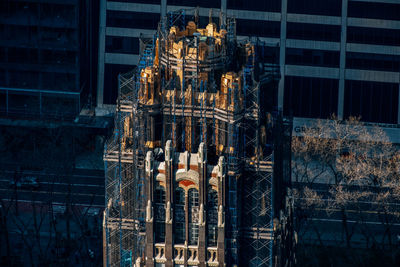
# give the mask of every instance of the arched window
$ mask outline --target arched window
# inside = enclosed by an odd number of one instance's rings
[[[189,215],[188,219],[189,225],[189,245],[197,245],[198,241],[199,223],[199,194],[197,189],[191,188],[188,192],[188,201]]]
[[[208,189],[207,210],[207,230],[208,246],[216,246],[217,244],[217,239],[218,231],[217,227],[218,221],[218,192],[215,190],[210,186]]]
[[[154,224],[155,230],[155,242],[164,242],[165,240],[165,191],[164,187],[158,184],[156,187],[154,194],[154,210],[155,226]]]
[[[175,189],[174,210],[174,223],[175,225],[174,229],[175,233],[174,232],[175,243],[178,244],[184,244],[185,240],[185,192],[182,188],[178,187]]]

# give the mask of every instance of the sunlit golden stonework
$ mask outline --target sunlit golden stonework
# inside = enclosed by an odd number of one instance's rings
[[[194,15],[193,20],[186,23],[187,13],[180,11],[171,13],[161,22],[155,37],[141,40],[141,60],[136,70],[119,76],[120,91],[117,105],[114,134],[107,144],[104,156],[107,170],[107,205],[104,217],[104,256],[105,266],[123,266],[131,264],[138,266],[277,266],[292,262],[291,201],[286,189],[290,184],[290,173],[284,170],[290,165],[290,151],[285,154],[285,142],[290,143],[290,125],[268,105],[268,98],[279,79],[275,72],[267,72],[262,61],[260,41],[237,43],[235,32],[235,19],[229,18],[218,26],[210,20],[204,28],[200,28],[199,17]]]

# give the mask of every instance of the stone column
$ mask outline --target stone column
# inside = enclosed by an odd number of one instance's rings
[[[198,247],[198,251],[199,267],[206,267],[206,254],[207,250],[206,237],[206,219],[205,215],[206,210],[205,209],[207,201],[207,151],[206,147],[204,143],[200,143],[198,153],[198,160],[199,182],[199,202],[200,206],[199,213],[199,228]]]
[[[146,182],[145,187],[147,199],[146,214],[146,243],[145,258],[146,266],[150,267],[154,266],[154,220],[152,203],[153,201],[154,179],[153,164],[153,151],[148,151],[146,155],[145,167],[146,177]]]
[[[173,261],[173,214],[172,210],[174,186],[174,150],[172,146],[172,141],[168,140],[166,143],[165,152],[165,165],[166,187],[166,205],[165,238],[165,254],[166,260],[165,267],[173,267],[174,264]]]
[[[225,165],[225,161],[223,156],[220,156],[218,163],[218,174],[217,172],[218,180],[218,223],[217,228],[218,226],[217,249],[217,256],[218,262],[221,267],[225,265],[225,218],[223,208],[225,204],[225,178],[226,174]]]
[[[217,252],[218,266],[223,267],[225,266],[225,221],[223,207],[224,206],[220,205],[218,211],[218,231],[217,248]]]
[[[221,205],[225,206],[226,205],[225,200],[225,192],[226,188],[225,181],[225,172],[226,174],[225,167],[225,160],[223,156],[220,156],[218,162],[218,171],[217,175],[218,179],[218,206]]]

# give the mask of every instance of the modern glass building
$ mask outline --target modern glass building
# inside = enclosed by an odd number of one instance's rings
[[[400,131],[396,128],[400,122],[399,72],[400,68],[400,3],[396,0],[276,0],[265,1],[247,0],[196,1],[167,0],[167,10],[173,10],[200,5],[199,11],[200,17],[208,18],[210,8],[216,8],[214,16],[218,19],[220,7],[227,6],[227,15],[236,17],[238,38],[256,36],[267,43],[265,54],[271,64],[279,66],[281,78],[273,104],[284,111],[285,115],[294,115],[294,125],[315,118],[328,118],[334,113],[341,119],[351,116],[361,116],[362,121],[383,124],[395,141],[400,143]],[[97,107],[104,107],[115,104],[118,91],[117,74],[132,69],[138,61],[140,33],[151,34],[155,31],[160,15],[161,0],[101,0],[100,13],[100,31]]]
[[[94,86],[96,73],[91,72],[96,61],[92,54],[95,50],[95,42],[91,42],[97,34],[97,28],[91,19],[95,4],[90,1],[68,0],[1,0],[0,5],[0,116],[6,117],[21,118],[70,120],[75,118],[79,113],[83,105],[87,104],[87,96],[91,94],[90,88]]]

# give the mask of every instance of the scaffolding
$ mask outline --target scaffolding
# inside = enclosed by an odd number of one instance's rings
[[[104,157],[106,168],[106,208],[104,216],[104,242],[105,266],[130,266],[143,263],[145,256],[145,222],[146,212],[144,166],[144,158],[148,150],[162,157],[164,145],[170,140],[176,152],[196,153],[200,143],[205,144],[211,164],[216,164],[220,155],[226,159],[227,175],[225,187],[226,193],[223,202],[225,208],[225,244],[226,265],[275,266],[274,253],[278,241],[275,237],[273,220],[283,207],[279,204],[286,194],[280,195],[278,200],[274,194],[274,187],[290,186],[290,182],[285,184],[273,182],[282,179],[281,174],[289,175],[285,182],[290,180],[290,172],[281,170],[285,164],[275,164],[274,156],[276,145],[274,140],[283,134],[290,137],[290,131],[277,133],[277,125],[282,124],[281,114],[268,113],[260,93],[268,85],[276,83],[279,79],[274,72],[266,72],[258,54],[265,45],[258,40],[238,44],[236,40],[235,19],[229,18],[218,26],[212,22],[212,12],[210,12],[209,24],[204,28],[199,28],[197,9],[170,12],[160,23],[156,35],[151,38],[141,38],[141,57],[137,68],[131,72],[119,76],[119,94],[115,118],[115,127],[113,136],[106,145]]]

